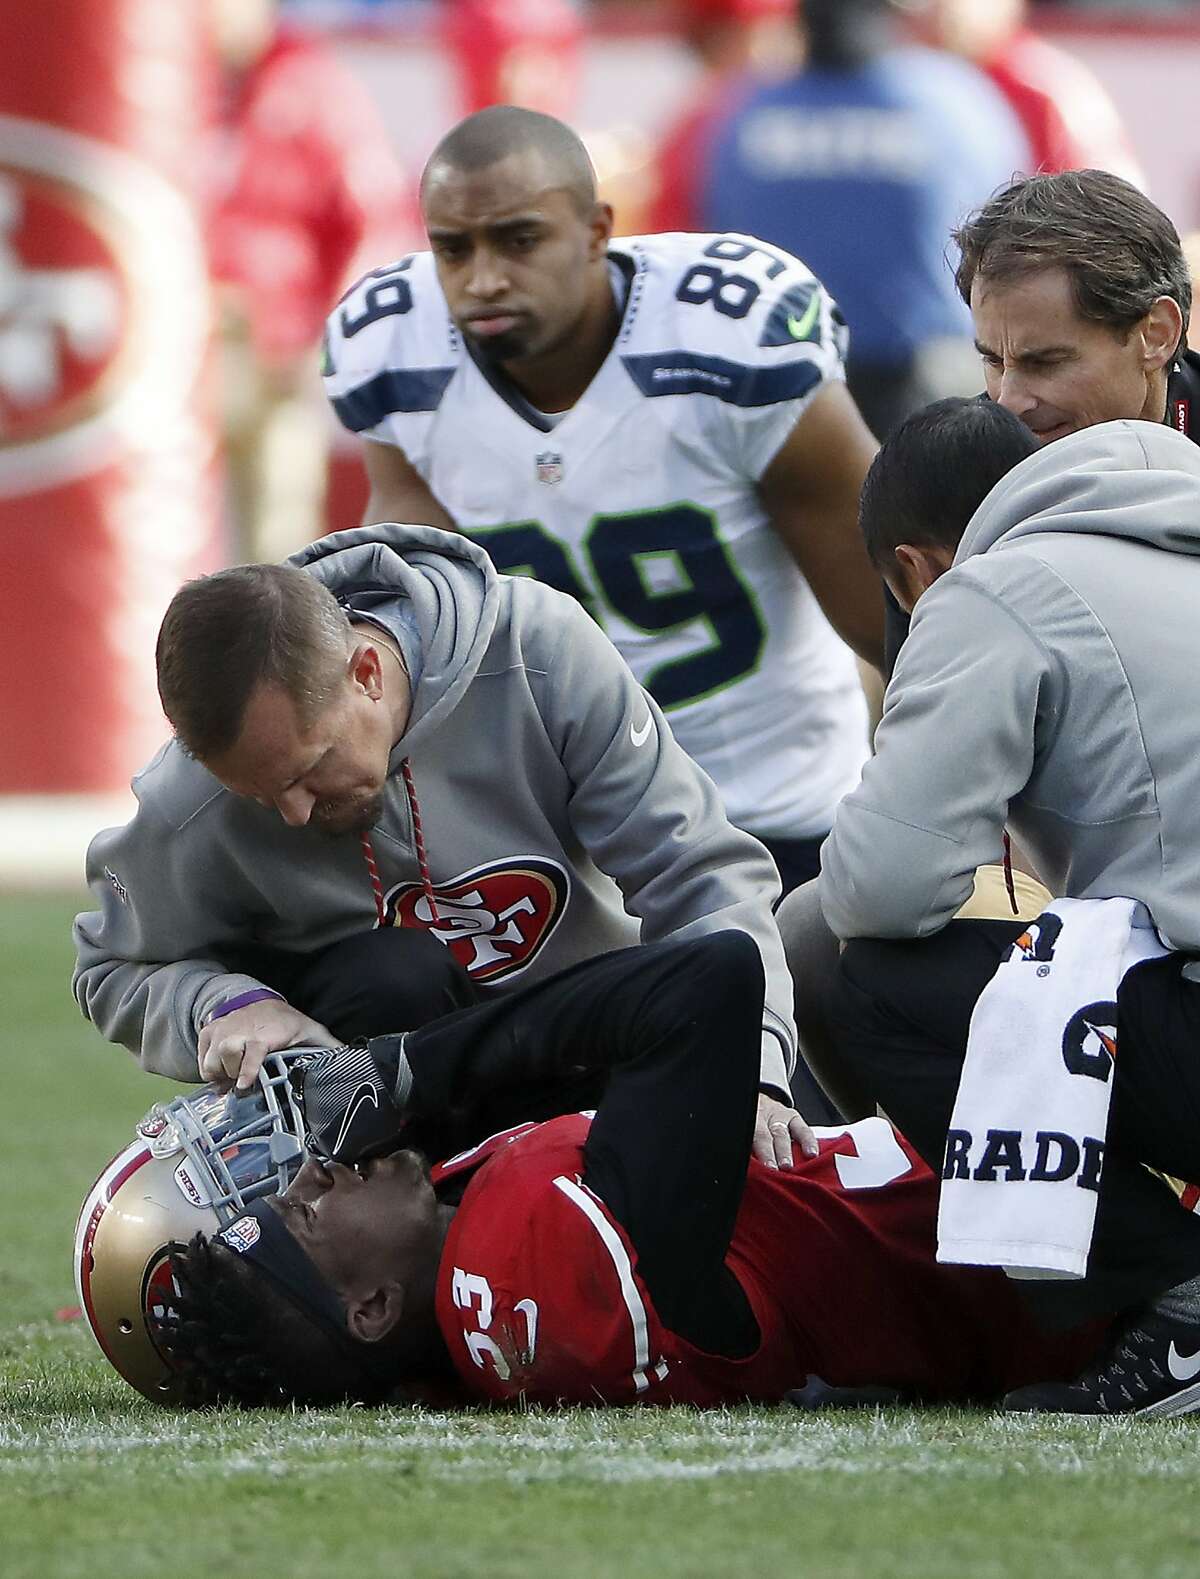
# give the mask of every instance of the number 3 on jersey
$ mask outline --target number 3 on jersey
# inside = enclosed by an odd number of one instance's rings
[[[755,600],[739,575],[718,533],[713,513],[685,501],[658,510],[594,516],[582,542],[592,577],[590,584],[573,561],[569,548],[534,520],[467,532],[485,548],[499,572],[532,576],[578,599],[600,623],[604,606],[639,631],[656,635],[689,630],[706,639],[702,647],[655,665],[642,680],[663,711],[699,700],[739,681],[758,667],[767,631]]]

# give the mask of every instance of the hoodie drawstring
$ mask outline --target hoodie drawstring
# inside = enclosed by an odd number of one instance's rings
[[[401,773],[407,796],[413,828],[414,842],[423,891],[428,904],[432,923],[437,924],[440,919],[428,864],[415,785],[409,760],[405,758],[401,763]],[[360,842],[376,905],[377,925],[381,927],[386,924],[386,912],[380,875],[369,832],[364,829],[360,836]]]
[[[1014,916],[1019,915],[1019,908],[1016,896],[1011,856],[1011,839],[1006,828],[1003,833],[1003,866],[1006,888],[1009,900]]]

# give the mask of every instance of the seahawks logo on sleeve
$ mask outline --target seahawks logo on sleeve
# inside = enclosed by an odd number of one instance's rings
[[[632,301],[622,336],[622,360],[644,396],[706,395],[739,408],[761,407],[802,399],[841,367],[847,344],[846,326],[834,302],[804,264],[787,253],[746,235],[644,237],[628,244],[652,278],[644,297],[653,304],[637,325],[638,303]]]

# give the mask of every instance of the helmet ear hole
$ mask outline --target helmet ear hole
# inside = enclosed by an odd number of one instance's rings
[[[118,1324],[118,1330],[124,1335],[128,1335],[132,1333],[133,1329],[133,1324],[128,1318],[122,1318]]]

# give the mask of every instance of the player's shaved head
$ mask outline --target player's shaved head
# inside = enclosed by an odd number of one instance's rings
[[[447,171],[473,175],[512,156],[534,152],[540,157],[545,173],[545,185],[567,192],[580,215],[589,214],[597,200],[596,175],[582,140],[566,124],[546,114],[508,105],[488,107],[460,122],[440,141],[426,165],[421,182],[421,197]]]

